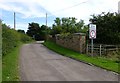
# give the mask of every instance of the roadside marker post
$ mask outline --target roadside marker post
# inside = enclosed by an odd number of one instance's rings
[[[91,40],[91,53],[93,57],[94,46],[93,48],[93,39],[96,39],[96,25],[94,24],[90,24],[89,27],[89,37]]]

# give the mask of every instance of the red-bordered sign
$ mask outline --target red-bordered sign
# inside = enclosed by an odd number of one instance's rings
[[[91,38],[95,38],[96,36],[96,31],[92,30],[91,30],[90,34]]]
[[[90,24],[89,27],[89,38],[91,39],[95,39],[96,37],[96,25],[94,24]]]

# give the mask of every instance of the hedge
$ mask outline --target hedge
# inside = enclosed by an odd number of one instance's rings
[[[19,45],[20,42],[26,43],[24,42],[30,41],[33,39],[31,38],[25,34],[20,33],[15,30],[11,29],[7,26],[4,24],[2,24],[2,54],[3,56],[7,54],[8,53],[14,49],[12,48],[14,48]]]

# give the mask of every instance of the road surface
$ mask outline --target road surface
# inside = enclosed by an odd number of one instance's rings
[[[71,59],[67,57],[65,57],[50,50],[46,48],[46,47],[39,43],[33,43],[31,44],[27,44],[23,45],[20,51],[20,76],[21,81],[116,81],[118,80],[118,76],[112,73],[113,72],[106,71],[100,68],[93,66],[88,65],[84,63]]]

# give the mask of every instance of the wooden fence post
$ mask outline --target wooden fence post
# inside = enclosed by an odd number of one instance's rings
[[[100,45],[100,57],[101,55],[101,43]]]
[[[116,52],[118,52],[118,46],[116,46]]]
[[[86,54],[88,54],[88,43],[86,49]]]

